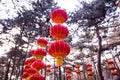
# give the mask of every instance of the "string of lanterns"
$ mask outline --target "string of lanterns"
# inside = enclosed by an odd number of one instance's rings
[[[80,72],[80,68],[79,70],[80,66],[78,65],[75,66],[75,71],[78,77],[79,77],[81,73]]]
[[[66,66],[66,76],[67,80],[70,80],[71,78],[71,66]]]
[[[48,42],[46,42],[48,41],[42,38],[39,38],[36,43],[42,48],[35,49],[30,51],[30,55],[31,53],[32,57],[26,59],[24,63],[23,73],[22,78],[22,80],[44,80],[45,79],[44,75],[41,74],[41,71],[45,66],[44,62],[42,60],[44,56],[46,56],[47,53],[45,49],[44,49],[46,46]]]
[[[116,67],[114,65],[114,61],[112,60],[108,60],[108,64],[111,71],[111,75],[113,76],[118,75],[118,72],[116,72]]]
[[[47,75],[49,75],[51,71],[51,65],[49,64],[45,67],[47,67],[46,71]]]
[[[89,62],[87,65],[86,63],[87,69],[87,74],[90,79],[92,79],[93,74],[92,73],[92,66]]]
[[[69,33],[68,28],[62,25],[61,24],[65,22],[68,18],[67,13],[66,14],[65,10],[59,9],[54,10],[51,14],[51,16],[50,16],[52,21],[57,24],[55,24],[55,25],[50,28],[50,35],[55,39],[57,40],[49,45],[51,46],[48,47],[48,51],[50,55],[56,59],[56,64],[57,66],[61,66],[63,63],[63,58],[67,56],[70,52],[70,47],[68,43],[63,41],[62,40],[67,37]]]

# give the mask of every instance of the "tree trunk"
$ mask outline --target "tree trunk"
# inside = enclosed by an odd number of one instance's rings
[[[14,57],[13,62],[13,64],[10,76],[10,80],[11,80],[11,78],[13,74],[15,68],[14,68],[16,64],[15,65],[16,59],[15,61],[16,57]]]
[[[102,48],[102,39],[100,35],[98,26],[96,24],[96,32],[98,40],[98,47],[97,60],[97,66],[99,78],[99,80],[104,80],[103,76],[102,75],[101,62],[101,56],[102,50],[101,52]]]
[[[9,69],[10,69],[11,57],[10,60],[8,59],[9,60],[7,66],[6,67],[5,78],[4,80],[9,80],[8,77]]]

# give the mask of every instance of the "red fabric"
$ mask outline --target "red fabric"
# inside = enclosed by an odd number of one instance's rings
[[[114,63],[111,59],[110,61],[109,59],[108,64],[113,64]]]
[[[66,72],[68,74],[72,73],[71,72],[71,70],[67,69]]]
[[[111,70],[115,70],[116,69],[115,66],[111,66],[110,68]]]
[[[114,76],[119,74],[115,71],[110,73]]]
[[[37,49],[35,53],[36,56],[43,55],[41,56],[46,56],[47,53],[46,50],[42,49]]]
[[[45,77],[43,75],[39,74],[33,74],[30,79],[31,80],[45,80]]]
[[[38,60],[34,62],[33,61],[32,67],[38,70],[42,69],[46,66],[45,65],[42,61]]]
[[[31,75],[32,74],[36,73],[36,69],[34,68],[28,68],[26,71],[27,73]]]
[[[50,30],[50,35],[57,40],[61,40],[67,37],[69,33],[68,28],[62,25],[55,25],[51,27]]]
[[[51,56],[55,57],[62,56],[60,57],[65,57],[69,54],[70,50],[70,47],[68,43],[61,41],[55,41],[57,42],[53,42],[48,48],[48,51]]]
[[[80,71],[78,69],[76,72],[77,75],[80,75]]]
[[[47,40],[43,38],[39,38],[37,41],[37,44],[42,47],[45,47],[48,43],[48,41]]]
[[[35,61],[38,59],[32,57],[31,58],[27,58],[25,62],[23,63],[26,65],[30,65]]]
[[[92,71],[92,68],[87,68],[87,71]]]
[[[76,65],[75,68],[79,69],[81,67],[78,65]]]
[[[90,64],[86,64],[87,67],[93,66]]]
[[[68,16],[65,10],[61,9],[57,9],[53,11],[52,10],[51,16],[50,16],[53,22],[55,22],[57,24],[61,24],[67,20],[68,18]]]
[[[66,77],[67,79],[71,79],[71,75],[69,73]]]

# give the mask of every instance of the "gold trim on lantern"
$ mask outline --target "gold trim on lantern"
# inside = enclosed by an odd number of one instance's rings
[[[42,60],[43,58],[42,54],[41,56],[40,54],[38,57],[37,55],[38,60]]]

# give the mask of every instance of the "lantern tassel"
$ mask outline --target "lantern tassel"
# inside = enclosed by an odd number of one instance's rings
[[[57,66],[61,66],[63,63],[63,57],[59,56],[56,58],[56,64]]]

